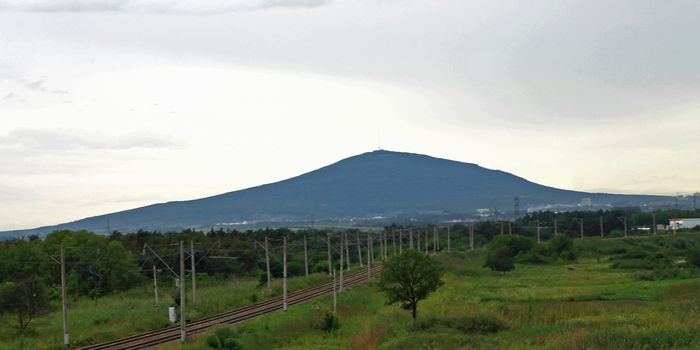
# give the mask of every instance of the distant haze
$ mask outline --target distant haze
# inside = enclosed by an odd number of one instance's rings
[[[290,178],[346,157],[383,147],[463,161],[514,173],[538,184],[580,191],[673,195],[700,191],[700,20],[699,1],[576,1],[258,0],[0,0],[0,231],[47,225],[166,201],[199,198]]]

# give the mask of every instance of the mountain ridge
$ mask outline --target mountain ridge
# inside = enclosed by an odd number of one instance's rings
[[[572,204],[589,197],[597,205],[637,205],[650,202],[662,202],[670,199],[666,196],[593,193],[560,189],[535,183],[505,171],[485,168],[475,164],[412,153],[377,150],[349,157],[317,169],[286,179],[243,189],[191,200],[165,202],[86,218],[67,223],[24,230],[8,231],[3,234],[45,234],[57,229],[85,229],[104,233],[108,225],[115,230],[130,232],[140,229],[165,230],[190,227],[205,228],[216,226],[287,226],[306,221],[313,217],[319,222],[338,222],[359,218],[384,217],[388,218],[425,213],[468,213],[480,208],[512,208],[514,196],[520,196],[524,211],[529,207],[550,204]]]

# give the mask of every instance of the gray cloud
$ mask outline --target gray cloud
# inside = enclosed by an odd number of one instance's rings
[[[332,0],[0,0],[0,10],[7,10],[37,12],[115,12],[181,14],[211,14],[253,10],[269,8],[286,7],[311,8],[323,6],[329,4]]]
[[[82,130],[27,129],[15,129],[6,135],[0,137],[0,148],[6,148],[30,150],[59,151],[112,150],[145,149],[177,149],[185,146],[182,142],[163,136],[151,134],[130,134],[114,136],[92,131]]]

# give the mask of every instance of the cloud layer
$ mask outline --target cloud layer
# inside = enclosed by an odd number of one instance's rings
[[[212,14],[282,7],[313,8],[329,4],[331,0],[0,0],[0,10],[6,10],[36,12],[111,12],[193,14]]]
[[[135,133],[120,135],[109,135],[92,131],[80,130],[34,129],[16,129],[0,137],[0,149],[7,148],[18,150],[45,151],[115,150],[171,148],[180,148],[185,145],[181,142],[157,135],[142,133]]]

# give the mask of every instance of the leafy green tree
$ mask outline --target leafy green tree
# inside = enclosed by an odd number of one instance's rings
[[[490,246],[489,248],[484,266],[496,271],[504,272],[510,271],[514,269],[514,265],[512,252],[505,246],[495,245],[497,246]]]
[[[35,318],[48,312],[49,310],[49,302],[45,292],[45,287],[35,279],[29,278],[13,283],[7,283],[0,291],[0,314],[9,315],[14,315],[14,321],[9,321],[21,334],[25,331],[31,322]]]
[[[401,303],[401,307],[408,310],[412,310],[413,319],[415,320],[417,316],[417,306],[419,301],[425,299],[431,293],[444,283],[440,279],[442,272],[442,267],[433,257],[420,253],[413,249],[407,249],[401,254],[390,258],[384,265],[379,283],[379,287],[386,295],[388,299],[388,304]]]

